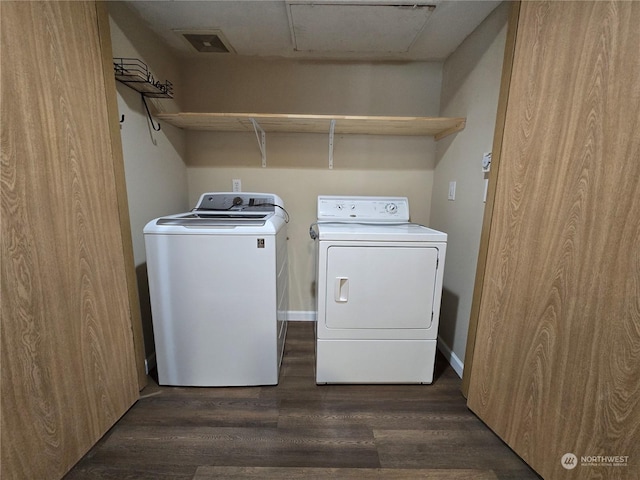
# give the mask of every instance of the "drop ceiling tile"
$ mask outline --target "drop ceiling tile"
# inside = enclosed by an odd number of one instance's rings
[[[342,52],[357,53],[390,52],[398,53],[407,52],[417,37],[422,31],[434,7],[425,5],[410,6],[388,5],[291,3],[288,5],[290,25],[296,50],[303,52]]]

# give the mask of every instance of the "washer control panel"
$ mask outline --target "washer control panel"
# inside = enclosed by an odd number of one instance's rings
[[[333,220],[343,222],[353,221],[354,222],[405,222],[409,221],[409,206],[407,197],[376,197],[354,196],[319,196],[317,207],[317,219],[320,221],[329,221]]]
[[[214,192],[202,194],[194,210],[221,211],[274,211],[274,204],[282,204],[281,200],[276,199],[276,195],[256,193],[234,192]]]

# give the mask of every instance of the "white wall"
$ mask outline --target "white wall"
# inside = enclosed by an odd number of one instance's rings
[[[484,208],[483,197],[486,177],[481,168],[481,160],[484,152],[491,152],[495,124],[506,34],[506,27],[509,4],[505,1],[481,24],[445,62],[443,72],[443,83],[440,115],[445,116],[466,116],[466,126],[463,131],[439,141],[436,148],[436,162],[431,213],[431,227],[448,232],[448,247],[445,271],[443,299],[440,323],[440,346],[443,351],[451,354],[450,362],[461,375],[465,351]],[[456,201],[446,200],[450,181],[456,181]]]
[[[337,135],[334,142],[334,170],[328,170],[328,134],[267,134],[267,168],[260,168],[261,160],[255,134],[192,131],[187,134],[189,198],[193,204],[203,191],[231,190],[233,177],[241,179],[243,191],[272,192],[281,196],[291,217],[289,226],[290,286],[290,310],[306,312],[315,310],[315,246],[308,234],[309,224],[315,221],[317,196],[321,194],[409,196],[413,221],[428,224],[435,157],[435,143],[433,138],[359,135]],[[187,111],[426,116],[438,116],[442,67],[441,63],[390,63],[304,62],[289,60],[230,57],[221,60],[189,61],[184,64]]]
[[[157,132],[152,129],[140,94],[122,83],[116,82],[119,112],[124,118],[121,128],[126,180],[136,265],[146,262],[142,229],[149,220],[162,215],[186,210],[187,204],[186,158],[185,133],[181,130],[166,124],[161,124],[161,130]],[[135,58],[145,62],[156,79],[163,81],[169,79],[174,85],[175,99],[147,99],[147,105],[154,110],[178,111],[180,107],[177,103],[181,96],[180,79],[178,63],[161,41],[121,2],[107,2],[110,18],[113,56]]]
[[[188,205],[187,184],[187,171],[184,159],[186,154],[185,135],[183,131],[163,124],[160,131],[154,131],[150,125],[140,93],[116,81],[119,113],[125,117],[121,127],[121,133],[134,255],[139,290],[146,351],[148,355],[154,351],[146,274],[146,258],[142,228],[151,219],[170,213],[185,211]],[[146,63],[155,78],[163,82],[168,79],[174,84],[176,100],[180,98],[180,81],[178,64],[165,47],[145,25],[120,2],[107,2],[109,12],[113,57],[137,58]],[[147,99],[149,107],[162,110],[175,111],[180,109],[175,100],[159,99]]]
[[[429,115],[438,116],[442,63],[420,62],[388,62],[382,63],[311,61],[298,61],[285,59],[229,56],[189,59],[183,63],[186,94],[184,106],[188,111],[337,114],[352,115]]]

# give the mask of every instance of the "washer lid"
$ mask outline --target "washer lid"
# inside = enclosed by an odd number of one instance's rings
[[[447,234],[418,224],[410,223],[388,224],[359,223],[353,222],[343,223],[341,222],[318,222],[318,237],[320,241],[375,241],[398,242],[447,242]]]
[[[218,213],[186,212],[181,214],[171,215],[155,219],[147,223],[143,230],[144,235],[274,235],[285,226],[284,218],[274,213],[258,215],[244,215],[239,217],[236,215],[220,218]]]
[[[213,213],[207,213],[200,211],[193,211],[195,212],[180,215],[161,218],[157,219],[157,225],[172,225],[195,226],[223,226],[252,225],[263,226],[268,218],[274,215],[273,213],[263,214],[223,213],[219,212]]]

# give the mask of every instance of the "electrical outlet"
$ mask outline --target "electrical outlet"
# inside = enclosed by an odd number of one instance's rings
[[[241,179],[233,179],[232,182],[232,191],[235,192],[240,192],[242,191],[241,186]]]

